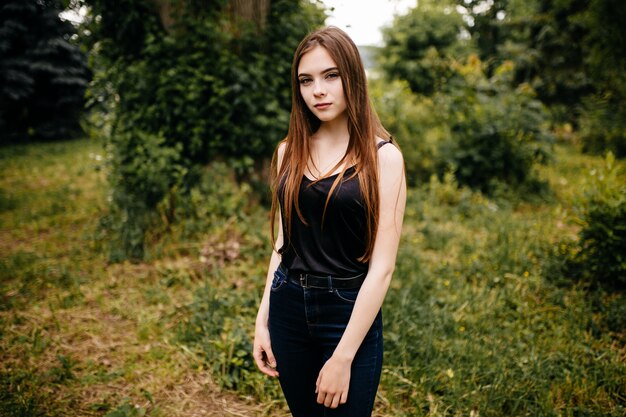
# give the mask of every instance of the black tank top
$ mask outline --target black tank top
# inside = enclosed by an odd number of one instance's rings
[[[344,277],[356,275],[367,272],[368,264],[356,260],[365,254],[367,229],[365,208],[357,175],[351,178],[354,173],[354,167],[350,167],[346,171],[341,182],[333,192],[327,207],[323,225],[322,217],[328,194],[338,174],[327,177],[315,183],[303,175],[299,193],[299,204],[302,214],[308,225],[303,224],[293,208],[291,223],[291,239],[286,235],[287,228],[283,217],[284,244],[280,251],[283,265],[295,273],[303,272],[321,275]],[[280,208],[284,207],[284,200],[282,190],[279,191]],[[392,141],[384,141],[377,144],[379,148]]]

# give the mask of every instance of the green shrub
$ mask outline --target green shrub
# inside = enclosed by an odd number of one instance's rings
[[[606,165],[600,170],[593,172],[585,200],[580,207],[579,222],[582,227],[579,233],[579,251],[574,255],[573,264],[578,268],[582,278],[594,283],[622,288],[626,287],[626,184],[623,179],[623,173],[618,172],[613,154],[609,153],[606,158]]]
[[[97,66],[96,78],[89,93],[91,103],[108,102],[102,108],[113,112],[109,149],[113,162],[113,174],[111,178],[113,215],[107,220],[119,238],[113,260],[143,257],[146,232],[158,225],[157,206],[168,195],[188,192],[200,178],[202,167],[214,160],[229,160],[237,170],[240,178],[246,178],[256,161],[268,160],[276,144],[286,133],[290,107],[290,68],[293,51],[302,37],[311,29],[322,23],[324,15],[318,5],[303,1],[271,1],[266,17],[256,21],[236,15],[225,1],[215,1],[208,7],[201,2],[182,2],[171,9],[172,27],[164,23],[155,4],[141,0],[86,0],[91,7],[92,19],[86,19],[85,43],[91,44],[93,61]],[[176,211],[168,211],[167,222],[173,222]],[[92,122],[107,122],[106,118],[92,118]]]
[[[406,14],[396,17],[392,25],[386,28],[383,32],[385,46],[380,53],[379,60],[382,68],[386,75],[392,78],[406,80],[412,91],[419,94],[430,95],[440,90],[454,74],[450,64],[467,46],[460,39],[459,35],[463,27],[463,19],[461,14],[444,2],[421,2]]]
[[[430,176],[435,172],[437,160],[437,144],[450,134],[438,111],[439,110],[432,99],[412,93],[407,83],[399,80],[389,81],[374,78],[370,83],[370,90],[375,107],[383,124],[392,134],[402,149],[404,158],[408,184],[413,186],[428,181]]]
[[[549,246],[546,250],[550,254],[545,273],[547,279],[559,285],[568,285],[574,282],[581,281],[595,287],[600,286],[612,289],[624,289],[626,285],[626,185],[623,180],[623,174],[617,168],[613,154],[607,153],[605,164],[601,169],[591,171],[585,190],[585,195],[575,208],[577,213],[574,220],[580,227],[577,239],[565,239]]]
[[[246,183],[237,183],[234,178],[233,168],[222,162],[215,162],[202,169],[197,183],[187,193],[176,192],[172,193],[171,198],[164,200],[159,207],[159,211],[167,213],[174,213],[170,216],[181,220],[178,225],[181,230],[180,238],[187,240],[212,232],[226,223],[245,222],[249,217],[250,202],[253,198],[251,186]]]
[[[598,153],[603,153],[609,151],[613,152],[616,156],[621,158],[626,157],[626,107],[624,100],[614,95],[608,94],[601,95],[597,94],[584,100],[582,107],[583,111],[579,120],[582,146],[585,152]]]
[[[131,131],[124,134],[119,134],[111,137],[108,154],[110,166],[109,181],[112,186],[112,211],[104,220],[112,232],[110,255],[112,262],[127,258],[141,260],[144,256],[145,233],[156,220],[155,209],[157,205],[186,173],[180,154],[181,146],[169,147],[163,146],[165,139],[161,136],[139,131]]]
[[[529,86],[523,84],[514,90],[509,87],[513,69],[512,64],[506,63],[497,69],[493,77],[487,78],[483,71],[482,64],[477,57],[471,56],[466,64],[457,66],[458,76],[448,88],[448,93],[438,96],[441,113],[447,115],[447,122],[451,131],[450,137],[439,145],[439,173],[451,168],[455,171],[459,183],[489,193],[494,191],[498,183],[504,183],[510,186],[517,186],[534,181],[533,170],[535,163],[547,161],[551,153],[552,136],[547,132],[547,114]]]
[[[510,187],[539,194],[545,188],[537,180],[534,171],[536,164],[549,161],[552,150],[553,137],[548,131],[548,114],[529,86],[524,84],[512,90],[513,66],[509,61],[497,68],[494,75],[488,78],[483,69],[484,64],[475,56],[470,56],[465,64],[457,63],[452,66],[454,74],[444,88],[429,97],[413,94],[405,81],[386,81],[375,79],[370,82],[373,100],[382,122],[397,139],[404,153],[408,183],[412,185],[428,181],[432,174],[437,173],[441,179],[447,171],[454,171],[458,183],[492,194]]]

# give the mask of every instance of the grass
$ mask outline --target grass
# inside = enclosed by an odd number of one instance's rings
[[[581,196],[581,186],[588,169],[602,165],[602,159],[579,155],[570,147],[557,148],[558,163],[543,170],[542,175],[550,184],[555,195],[546,202],[512,204],[508,202],[488,200],[468,190],[458,190],[451,177],[443,182],[436,181],[410,196],[407,214],[408,232],[400,254],[395,281],[386,301],[386,365],[381,395],[391,415],[457,416],[466,415],[499,416],[556,416],[567,415],[618,416],[624,413],[626,379],[624,327],[615,332],[608,330],[606,308],[613,296],[625,301],[623,295],[589,291],[582,283],[557,288],[546,275],[552,261],[549,248],[559,243],[563,237],[575,235],[576,227],[572,225],[572,206]]]
[[[107,264],[107,236],[98,225],[107,211],[107,189],[101,144],[85,141],[5,147],[0,153],[0,415],[15,416],[191,416],[202,415],[229,416],[287,415],[276,382],[265,379],[254,368],[250,355],[253,324],[267,263],[266,210],[249,203],[250,191],[211,177],[206,186],[192,196],[182,220],[150,243],[151,258],[142,264]],[[550,184],[551,198],[513,201],[489,198],[467,189],[459,189],[451,177],[410,190],[402,244],[395,276],[384,307],[385,363],[375,416],[621,416],[625,413],[626,361],[623,294],[592,290],[581,283],[557,285],[550,278],[551,248],[577,233],[574,207],[581,198],[588,171],[602,166],[602,158],[583,155],[565,144],[556,148],[556,163],[541,169],[540,176]]]
[[[0,365],[0,415],[15,416],[104,416],[133,415],[132,410],[151,416],[217,416],[255,413],[256,407],[219,390],[197,354],[175,341],[172,329],[183,308],[192,299],[193,287],[201,285],[202,265],[186,258],[166,259],[143,264],[108,264],[104,241],[98,223],[106,211],[107,190],[102,145],[91,141],[74,141],[62,143],[4,147],[0,151]]]

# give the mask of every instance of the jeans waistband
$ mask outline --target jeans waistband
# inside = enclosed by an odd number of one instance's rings
[[[327,290],[338,289],[355,289],[360,287],[364,281],[366,276],[366,272],[355,276],[347,277],[340,277],[329,275],[318,275],[306,273],[293,273],[281,263],[279,268],[289,280],[304,288],[329,289]]]

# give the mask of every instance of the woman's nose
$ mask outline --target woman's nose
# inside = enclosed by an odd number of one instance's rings
[[[322,82],[316,82],[314,88],[314,95],[317,96],[324,96],[325,94],[325,89]]]

